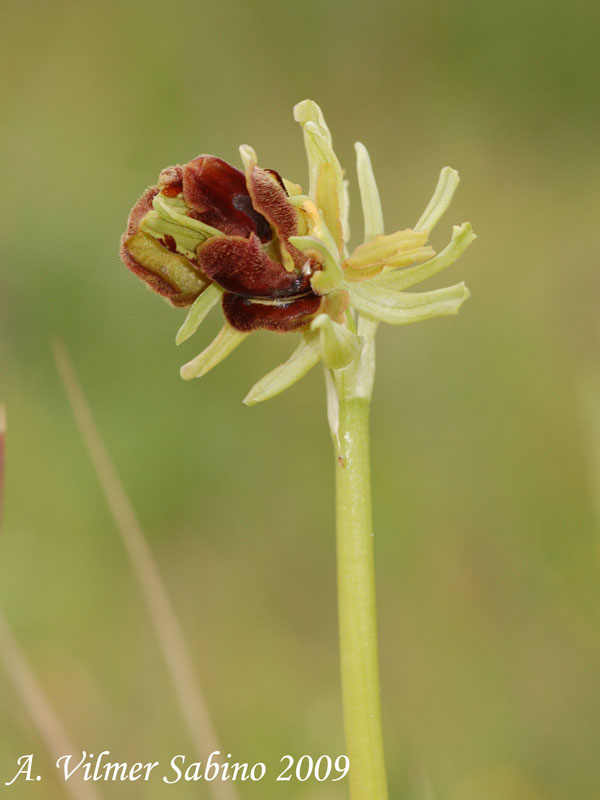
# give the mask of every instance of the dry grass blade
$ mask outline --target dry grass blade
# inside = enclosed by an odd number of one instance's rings
[[[579,388],[582,416],[582,432],[588,463],[588,470],[589,490],[595,513],[597,531],[600,531],[600,372],[595,364],[581,367],[579,377]],[[597,542],[597,553],[600,558],[600,538]]]
[[[0,611],[0,659],[14,688],[30,715],[51,756],[56,760],[61,756],[77,752],[70,740],[60,720],[46,696],[2,613]],[[93,787],[84,783],[77,775],[65,784],[66,793],[75,800],[100,800],[100,796]],[[4,406],[0,406],[0,523],[1,519],[4,482],[5,439],[6,427],[6,412]]]
[[[220,749],[215,731],[201,690],[194,673],[183,633],[155,561],[131,503],[108,452],[101,438],[67,352],[61,342],[53,342],[53,351],[59,373],[68,396],[81,435],[93,464],[106,499],[122,539],[138,582],[172,679],[182,712],[198,755],[203,760],[211,751]],[[208,785],[217,800],[236,800],[237,794],[231,785],[220,781],[213,781]]]
[[[5,407],[0,405],[0,529],[2,525],[4,494],[4,470],[5,448],[6,420],[6,414]]]
[[[61,756],[68,754],[76,755],[80,751],[72,744],[60,720],[46,696],[18,643],[14,638],[4,617],[0,612],[0,659],[16,692],[32,719],[49,752],[55,761]],[[64,785],[66,794],[74,800],[100,800],[100,796],[94,787],[84,782],[75,774]]]

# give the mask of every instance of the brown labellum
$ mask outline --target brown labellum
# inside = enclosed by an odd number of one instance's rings
[[[220,237],[209,240],[198,249],[198,258],[203,273],[220,285],[225,290],[248,297],[260,297],[265,298],[281,296],[289,293],[298,294],[308,288],[308,278],[296,272],[289,272],[278,262],[272,260],[263,250],[257,236],[251,235],[249,239],[241,237]]]

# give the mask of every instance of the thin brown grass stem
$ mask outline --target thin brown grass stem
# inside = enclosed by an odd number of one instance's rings
[[[33,721],[52,758],[56,761],[59,757],[80,752],[71,742],[59,718],[38,681],[22,650],[13,635],[3,615],[0,611],[0,658],[17,695],[18,695]],[[64,785],[66,794],[74,800],[100,800],[100,796],[93,786],[85,783],[75,774]]]
[[[57,367],[84,443],[93,464],[107,502],[121,537],[145,602],[171,677],[181,710],[197,753],[203,761],[211,751],[220,750],[217,736],[201,689],[195,675],[182,630],[162,578],[135,512],[98,430],[66,349],[62,343],[54,341],[53,351]],[[210,782],[209,786],[216,800],[237,800],[237,793],[230,784],[218,780]]]
[[[579,376],[579,391],[582,416],[582,431],[588,465],[588,482],[590,497],[595,515],[597,533],[600,532],[600,372],[594,363],[581,368]],[[600,538],[596,538],[596,549],[597,557],[600,558]]]
[[[0,659],[16,693],[23,703],[55,763],[61,756],[77,753],[69,738],[59,717],[55,711],[38,681],[23,651],[13,635],[4,616],[0,610]],[[101,800],[101,796],[93,786],[83,783],[82,779],[75,774],[65,786],[67,794],[74,800]],[[0,515],[2,511],[2,502],[4,486],[5,462],[6,411],[4,406],[0,406]]]
[[[0,530],[2,525],[3,515],[4,489],[4,470],[5,448],[6,420],[6,411],[4,406],[0,404]]]

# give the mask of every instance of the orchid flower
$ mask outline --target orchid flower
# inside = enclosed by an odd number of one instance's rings
[[[429,235],[449,204],[459,180],[456,171],[444,167],[429,205],[415,226],[384,235],[381,206],[368,152],[362,144],[356,143],[358,180],[365,222],[364,241],[348,254],[348,192],[342,169],[332,147],[332,139],[319,105],[307,99],[294,108],[295,119],[302,125],[309,167],[309,193],[274,170],[259,168],[254,150],[245,144],[240,149],[244,172],[213,155],[201,155],[181,166],[168,167],[160,173],[157,184],[146,190],[133,208],[121,245],[121,256],[126,266],[175,306],[190,306],[187,316],[176,337],[177,345],[193,335],[214,306],[221,304],[226,323],[213,341],[180,371],[184,379],[200,377],[217,365],[257,328],[283,333],[302,332],[301,342],[288,360],[259,381],[244,400],[251,405],[275,396],[299,380],[320,359],[328,369],[342,369],[358,358],[365,343],[358,330],[358,318],[400,325],[457,312],[469,295],[464,283],[418,294],[403,291],[445,269],[462,254],[475,237],[468,222],[454,229],[450,243],[438,256],[428,242]]]

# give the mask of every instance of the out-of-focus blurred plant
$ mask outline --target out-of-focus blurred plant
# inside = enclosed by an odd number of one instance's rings
[[[343,701],[347,749],[351,764],[349,777],[352,800],[379,800],[387,796],[380,712],[373,553],[368,423],[375,368],[375,337],[379,322],[400,325],[456,313],[470,294],[463,283],[419,293],[405,291],[453,264],[475,238],[469,222],[454,227],[450,243],[436,255],[427,238],[449,205],[459,181],[457,171],[445,166],[429,204],[414,227],[385,234],[380,199],[368,152],[360,142],[356,144],[358,181],[364,218],[364,241],[349,252],[349,195],[343,171],[333,149],[331,135],[318,104],[306,99],[294,108],[295,118],[302,126],[309,167],[309,192],[270,169],[259,168],[254,150],[245,144],[240,149],[244,173],[213,155],[201,155],[183,165],[162,170],[157,184],[148,189],[133,208],[120,246],[123,263],[175,306],[189,306],[188,314],[176,337],[178,344],[192,336],[214,306],[221,303],[226,322],[211,344],[180,370],[184,380],[202,376],[228,356],[253,330],[266,329],[281,333],[301,332],[301,342],[288,360],[259,380],[243,401],[250,406],[274,397],[302,378],[319,360],[324,363],[328,400],[328,416],[336,457],[338,590]]]

